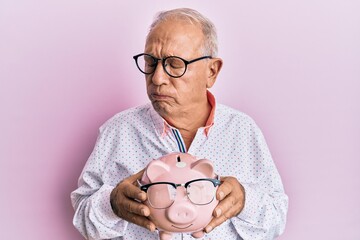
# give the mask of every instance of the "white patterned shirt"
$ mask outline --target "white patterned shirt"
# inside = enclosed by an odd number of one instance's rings
[[[273,239],[284,231],[288,204],[288,198],[284,191],[281,179],[275,166],[261,131],[250,117],[229,107],[219,104],[215,105],[215,98],[208,92],[209,101],[213,108],[213,118],[209,125],[199,128],[193,141],[187,150],[179,130],[171,126],[155,111],[150,103],[145,105],[129,109],[117,114],[100,127],[100,132],[95,147],[80,176],[77,189],[71,193],[72,204],[76,212],[73,221],[74,226],[88,239],[139,240],[155,240],[159,239],[157,231],[151,232],[144,228],[121,219],[113,213],[110,203],[110,193],[120,181],[142,170],[152,160],[173,152],[186,152],[199,158],[205,158],[212,161],[217,174],[221,176],[235,176],[245,189],[245,207],[239,215],[228,220],[203,237],[202,240]],[[173,233],[173,240],[194,239],[190,234]]]

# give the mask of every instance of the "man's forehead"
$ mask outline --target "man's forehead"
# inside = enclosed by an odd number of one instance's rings
[[[203,38],[203,34],[201,28],[197,24],[193,24],[188,21],[180,20],[181,21],[171,20],[167,20],[156,25],[151,31],[148,36],[146,40],[145,49],[149,51],[149,48],[157,47],[161,46],[167,48],[181,48],[185,47],[189,50],[193,50],[193,48],[198,48],[202,44]]]
[[[187,18],[181,17],[170,17],[166,19],[164,19],[158,22],[153,26],[152,25],[152,29],[154,29],[160,26],[169,25],[171,26],[178,25],[189,27],[193,27],[196,28],[201,29],[201,27],[200,23],[194,21]]]
[[[148,35],[148,39],[155,38],[160,36],[163,37],[163,36],[170,37],[180,35],[191,35],[195,36],[202,37],[203,33],[201,28],[199,24],[197,24],[190,22],[186,20],[178,19],[170,19],[159,23],[152,28]]]

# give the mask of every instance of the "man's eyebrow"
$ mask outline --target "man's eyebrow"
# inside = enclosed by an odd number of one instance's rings
[[[160,56],[156,56],[156,54],[149,53],[145,52],[145,53],[150,55],[156,58],[163,59],[169,57],[180,57],[178,55],[170,54],[164,54]]]
[[[144,52],[144,54],[146,54],[158,59],[160,57],[158,57],[154,54],[148,52]]]

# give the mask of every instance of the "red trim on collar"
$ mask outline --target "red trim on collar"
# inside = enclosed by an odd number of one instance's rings
[[[207,91],[207,93],[208,101],[212,108],[207,121],[205,125],[204,130],[207,137],[208,135],[211,127],[214,123],[214,120],[216,104],[215,97],[209,92],[211,91]]]

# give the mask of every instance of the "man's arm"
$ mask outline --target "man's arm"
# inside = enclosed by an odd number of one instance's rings
[[[110,196],[114,186],[102,183],[97,176],[92,173],[88,172],[84,168],[84,172],[80,178],[79,183],[79,188],[72,192],[71,195],[72,204],[75,210],[73,221],[74,225],[85,238],[90,240],[101,239],[108,239],[122,236],[127,226],[127,222],[119,218],[112,210],[110,202]]]
[[[209,232],[230,218],[232,223],[239,234],[243,239],[267,239],[271,240],[280,235],[284,230],[286,218],[288,199],[286,195],[282,192],[276,192],[272,194],[257,190],[256,187],[251,186],[241,185],[235,177],[225,177],[221,179],[222,183],[217,192],[217,199],[221,201],[214,211],[213,219],[205,229],[206,232]]]
[[[105,184],[101,185],[94,173],[89,173],[85,171],[81,178],[82,183],[78,189],[71,194],[72,203],[76,211],[73,221],[74,226],[78,229],[83,236],[88,239],[107,239],[122,236],[126,230],[127,222],[131,222],[146,228],[151,231],[155,231],[155,226],[151,221],[146,218],[150,213],[150,209],[141,202],[146,200],[146,194],[133,184],[137,179],[141,178],[143,171],[133,175],[123,180],[115,187]],[[92,194],[86,189],[90,186],[85,182],[90,182],[101,187],[98,189],[92,189]]]
[[[249,160],[237,164],[238,168],[243,168],[245,163],[255,167],[245,167],[246,173],[243,172],[235,177],[224,177],[220,179],[222,183],[217,190],[217,199],[220,201],[213,214],[214,217],[204,231],[209,232],[224,222],[229,219],[241,238],[255,240],[273,239],[284,231],[288,206],[288,198],[284,191],[280,176],[273,161],[262,134],[258,127],[254,124],[249,132],[249,139],[252,144],[248,144],[248,152],[256,153],[256,157],[252,156]]]
[[[73,224],[86,239],[109,239],[124,236],[128,223],[131,222],[147,228],[154,231],[154,226],[146,217],[150,212],[149,208],[140,202],[146,200],[146,194],[139,189],[134,183],[136,179],[141,178],[142,171],[132,176],[128,168],[120,164],[114,163],[113,152],[117,143],[112,142],[113,139],[117,139],[107,126],[100,128],[100,133],[93,150],[82,172],[78,182],[78,188],[71,193],[71,199],[75,212],[73,220]],[[115,175],[109,176],[104,174],[106,170],[105,169],[111,167]]]

